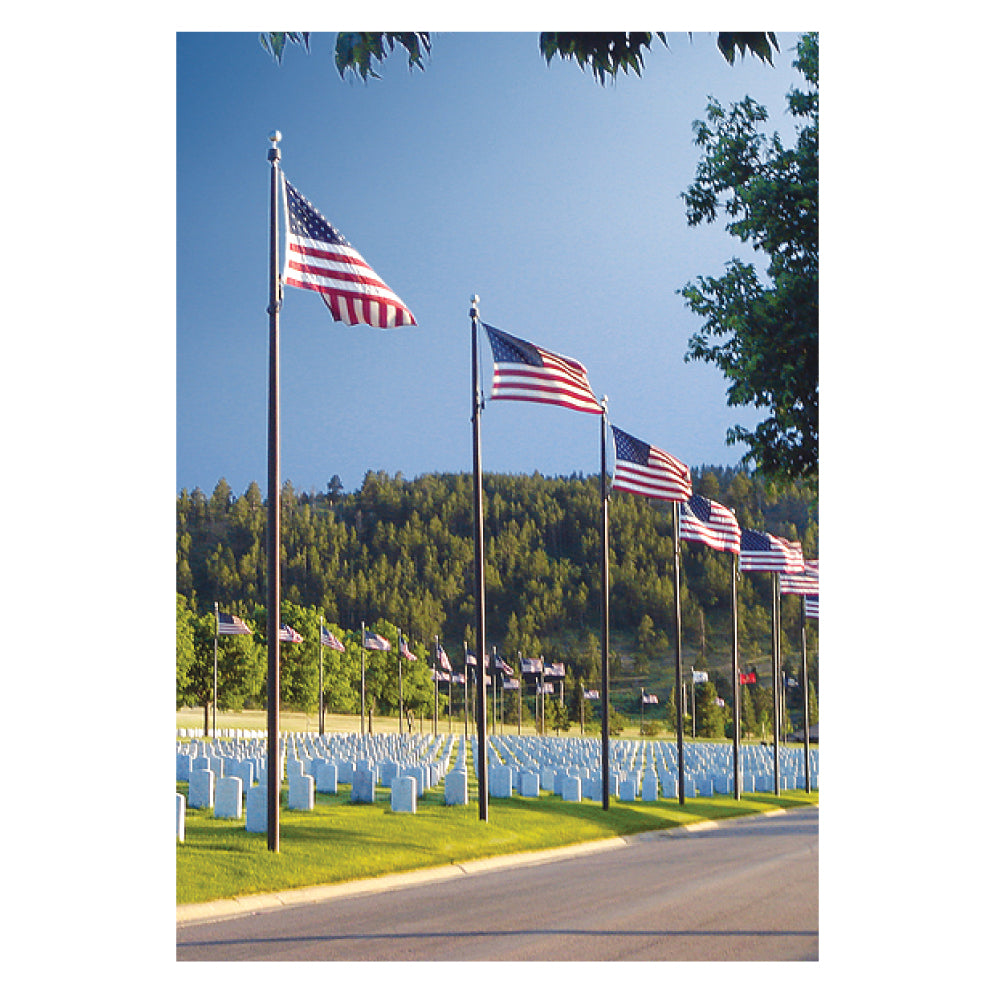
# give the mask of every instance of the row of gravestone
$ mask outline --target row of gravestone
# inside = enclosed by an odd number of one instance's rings
[[[374,802],[376,785],[389,786],[392,811],[415,812],[418,799],[445,776],[445,805],[465,805],[469,801],[463,737],[374,737],[339,734],[331,737],[288,737],[283,744],[282,769],[289,779],[289,809],[313,809],[315,791],[336,793],[338,780],[351,785],[351,801]],[[599,744],[593,739],[500,736],[487,740],[490,797],[533,796],[549,790],[568,801],[602,800],[603,786]],[[266,750],[262,738],[239,741],[178,744],[178,780],[189,781],[190,808],[212,807],[217,817],[240,818],[244,794],[247,802],[246,826],[250,832],[266,832]],[[609,747],[609,794],[625,801],[677,798],[678,782],[675,744],[665,742],[615,741]],[[733,793],[732,750],[727,745],[693,744],[685,749],[685,796],[690,797]],[[741,747],[742,791],[773,791],[772,750],[757,746]],[[801,751],[779,746],[780,790],[805,786]],[[818,748],[810,750],[811,787],[818,788]],[[183,839],[184,797],[178,793],[178,838]],[[475,737],[470,741],[474,768],[478,775],[478,754]],[[374,762],[366,756],[378,750],[393,755]],[[344,753],[344,759],[334,758],[334,750]]]
[[[488,751],[492,791],[493,768],[508,765],[515,773],[538,772],[542,789],[560,792],[558,777],[569,775],[580,777],[583,797],[602,798],[600,743],[591,738],[548,738],[533,736],[503,736],[491,738]],[[679,777],[676,745],[665,741],[612,741],[609,747],[609,793],[629,801],[641,793],[644,799],[676,797]],[[732,746],[724,744],[692,744],[684,749],[685,796],[732,794],[734,785]],[[755,745],[740,747],[741,790],[774,792],[773,750]],[[806,787],[804,752],[801,748],[779,747],[779,787],[781,791]],[[818,789],[819,753],[817,748],[809,748],[810,788]],[[501,777],[501,795],[506,787]],[[656,784],[663,788],[654,794]]]
[[[339,735],[327,738],[289,737],[280,745],[279,772],[288,782],[288,809],[313,810],[316,792],[337,794],[339,781],[351,786],[351,802],[375,802],[376,785],[389,786],[391,807],[394,811],[415,812],[417,799],[440,782],[452,761],[464,761],[465,745],[461,737],[374,738]],[[177,781],[188,781],[188,798],[177,792],[177,838],[183,840],[186,808],[211,808],[216,818],[241,819],[245,798],[247,832],[267,832],[267,764],[265,740],[254,738],[246,740],[179,743],[176,748]],[[446,804],[467,804],[468,798],[464,766],[449,773],[445,791]],[[376,759],[375,753],[387,754]]]

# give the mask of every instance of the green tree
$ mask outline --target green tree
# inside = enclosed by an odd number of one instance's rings
[[[716,99],[709,102],[706,121],[695,121],[695,145],[703,151],[694,182],[683,195],[689,226],[713,222],[721,211],[730,218],[726,231],[768,257],[768,285],[763,284],[754,266],[734,258],[721,278],[700,277],[680,289],[689,308],[706,322],[690,339],[687,357],[714,363],[728,380],[727,401],[732,406],[753,405],[771,414],[752,430],[736,425],[727,431],[727,442],[748,444],[747,455],[764,474],[789,478],[818,475],[818,38],[815,32],[802,36],[794,65],[804,76],[808,89],[791,91],[787,108],[797,124],[795,144],[788,149],[777,134],[768,140],[762,129],[768,111],[749,96],[726,111]]]
[[[547,721],[547,727],[556,733],[568,731],[571,726],[570,717],[567,705],[561,702],[557,699],[553,698],[551,701],[551,721]],[[547,710],[545,715],[549,716],[549,702],[547,699],[546,706]]]
[[[724,735],[725,727],[725,713],[722,707],[717,704],[718,692],[713,682],[710,681],[695,685],[695,703],[698,734],[705,737],[720,737]]]
[[[808,706],[810,727],[817,725],[819,721],[818,704],[817,694],[813,680],[810,678],[808,681]]]
[[[214,689],[216,693],[218,709],[226,711],[240,710],[250,701],[261,698],[266,680],[266,658],[264,646],[253,636],[219,636],[217,648],[218,663],[217,684],[215,689],[216,619],[213,611],[192,619],[194,655],[189,671],[184,703],[204,705],[206,733],[210,726],[210,716]]]
[[[194,633],[194,616],[188,607],[186,600],[179,592],[176,596],[176,708],[187,703],[187,697],[192,675],[196,667]]]
[[[756,734],[757,730],[757,719],[753,700],[750,693],[748,685],[740,685],[740,723],[741,731],[747,735]]]
[[[609,79],[613,80],[619,71],[626,74],[631,70],[639,77],[644,66],[644,54],[650,50],[654,35],[667,47],[667,35],[663,32],[544,32],[539,35],[539,50],[549,64],[556,55],[566,59],[575,59],[582,69],[591,69],[595,79],[603,85]],[[363,79],[380,77],[374,65],[380,65],[398,45],[409,54],[409,67],[424,68],[423,60],[431,51],[430,32],[341,32],[336,35],[333,52],[335,65],[342,78],[348,71]],[[720,32],[717,36],[717,48],[731,65],[738,51],[742,57],[748,52],[772,65],[772,53],[779,49],[774,32]],[[280,63],[288,44],[299,45],[309,52],[311,32],[268,32],[259,34],[262,46]]]

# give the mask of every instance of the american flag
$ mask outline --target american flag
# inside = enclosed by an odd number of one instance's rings
[[[779,577],[779,589],[782,594],[819,595],[819,560],[804,560],[804,570],[800,573],[781,573]]]
[[[399,651],[406,660],[413,661],[417,659],[416,655],[411,652],[408,647],[407,641],[400,635],[399,638]]]
[[[807,618],[819,619],[819,596],[818,595],[807,595],[805,598],[805,614]]]
[[[494,356],[494,369],[491,399],[524,401],[555,404],[583,412],[600,414],[604,411],[590,387],[585,366],[573,359],[559,355],[512,336],[484,323]]]
[[[320,636],[322,645],[340,652],[344,652],[345,648],[339,638],[329,631],[325,626],[321,626],[321,632]]]
[[[740,549],[741,529],[735,514],[728,508],[712,500],[693,493],[688,499],[680,504],[679,538],[689,541],[699,541],[718,551],[738,553]]]
[[[658,696],[653,693],[644,693],[642,696],[642,700],[643,704],[658,704]]]
[[[363,636],[363,645],[365,649],[388,652],[391,651],[391,645],[385,638],[378,634],[364,629]]]
[[[616,453],[612,488],[660,500],[681,501],[688,499],[692,494],[690,471],[686,465],[660,449],[646,443],[613,426]]]
[[[417,324],[414,317],[405,305],[371,268],[364,259],[348,242],[286,179],[284,183],[287,225],[284,284],[314,290],[320,293],[335,319],[352,325],[361,323],[380,328],[387,328]]]
[[[283,641],[295,643],[301,643],[304,641],[302,636],[289,625],[283,625],[279,628],[278,637],[279,641]]]
[[[739,570],[746,571],[800,573],[804,571],[804,562],[802,554],[801,543],[789,541],[769,533],[746,529],[742,533],[739,560]]]
[[[518,690],[520,687],[520,681],[516,678],[504,678],[503,685],[504,690]]]
[[[555,663],[548,663],[544,664],[543,673],[544,677],[560,677],[564,678],[566,675],[565,665],[560,662]]]
[[[490,669],[493,674],[503,674],[509,677],[514,675],[514,669],[503,660],[501,656],[498,655],[493,658],[493,663]]]
[[[583,698],[586,700],[600,700],[600,691],[595,689],[586,689],[583,693]]]
[[[217,615],[217,634],[224,635],[248,635],[252,634],[250,627],[241,619],[236,616],[219,612]]]
[[[451,666],[450,661],[446,652],[442,646],[438,643],[436,650],[437,662],[443,670],[451,671]]]
[[[543,670],[543,664],[541,658],[532,658],[522,657],[520,665],[523,674],[541,674]]]

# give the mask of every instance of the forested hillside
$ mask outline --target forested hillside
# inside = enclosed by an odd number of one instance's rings
[[[359,491],[344,494],[335,475],[324,493],[298,493],[287,481],[282,492],[283,616],[308,642],[282,653],[290,662],[282,677],[282,700],[306,709],[316,705],[319,614],[336,633],[350,640],[363,621],[393,633],[397,626],[420,655],[420,669],[408,669],[410,707],[433,695],[425,676],[436,635],[457,667],[462,661],[462,640],[473,644],[473,560],[471,475],[427,474],[410,481],[371,471]],[[600,662],[600,538],[597,476],[554,478],[536,475],[484,475],[488,647],[493,644],[512,665],[519,654],[567,663],[569,687],[596,686]],[[182,490],[177,502],[178,704],[204,704],[205,656],[211,659],[212,603],[255,624],[256,637],[220,639],[220,677],[226,673],[227,704],[262,704],[264,685],[263,633],[266,621],[266,505],[255,482],[239,496],[221,479],[211,494]],[[672,686],[674,640],[671,508],[614,491],[610,503],[610,605],[613,690],[658,690],[664,704]],[[697,544],[682,543],[682,635],[685,666],[709,668],[715,688],[729,702],[730,557]],[[800,484],[778,489],[730,468],[693,468],[695,491],[732,507],[742,525],[801,540],[806,558],[818,558],[817,498],[814,488]],[[765,666],[770,656],[770,580],[766,574],[742,574],[739,583],[740,662]],[[353,663],[356,652],[351,645],[345,654],[328,653],[327,703],[356,712],[359,695],[338,655]],[[396,654],[369,654],[370,668],[387,673],[371,690],[378,710],[393,711],[397,705]],[[783,658],[798,670],[799,598],[785,597],[782,606]],[[817,679],[815,625],[809,624],[810,679]],[[620,710],[634,710],[626,696]]]

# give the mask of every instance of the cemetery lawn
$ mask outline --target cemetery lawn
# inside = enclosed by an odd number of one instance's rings
[[[470,769],[468,806],[445,806],[442,789],[429,789],[419,801],[416,814],[391,812],[389,789],[378,787],[374,804],[351,803],[349,787],[335,795],[316,793],[314,811],[287,811],[283,792],[280,819],[280,849],[277,854],[267,851],[267,835],[246,833],[244,820],[214,819],[212,809],[187,809],[184,842],[176,844],[176,901],[177,905],[341,882],[495,856],[545,849],[710,820],[717,820],[818,803],[818,792],[786,791],[780,795],[746,793],[738,803],[726,795],[688,799],[683,807],[674,799],[622,803],[613,798],[606,813],[598,801],[566,802],[549,791],[534,798],[490,799],[487,824],[479,820],[476,782]],[[187,782],[177,782],[177,790],[187,796]]]

